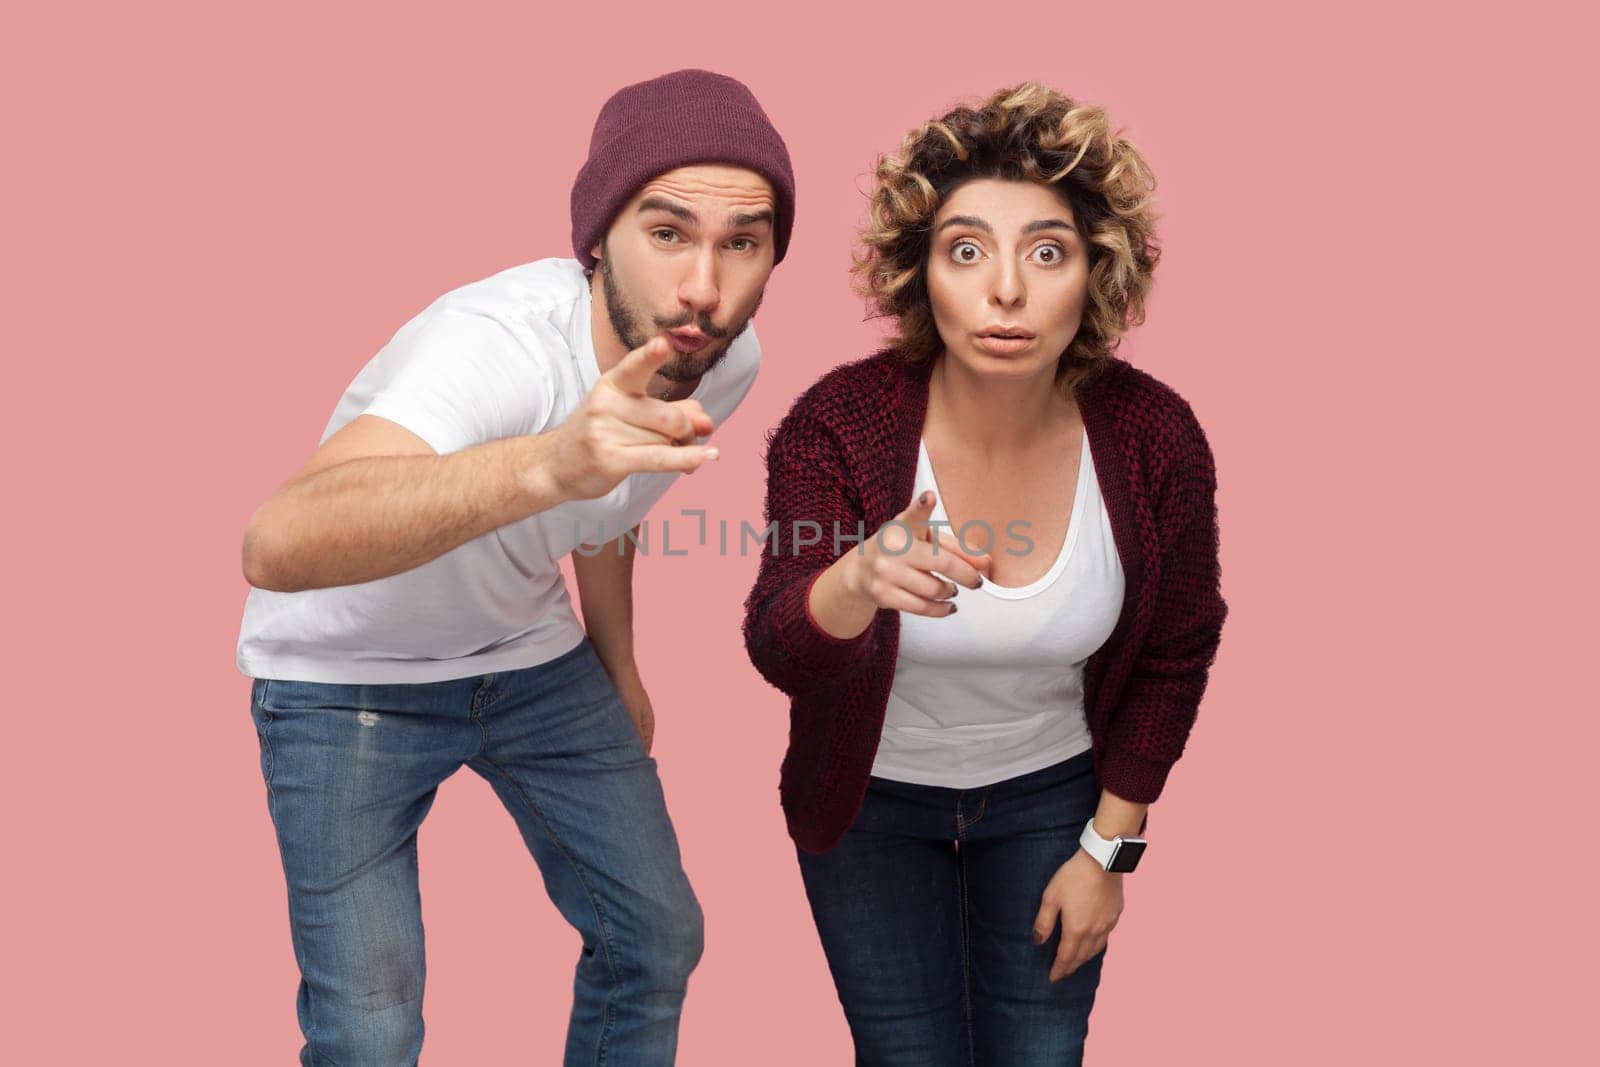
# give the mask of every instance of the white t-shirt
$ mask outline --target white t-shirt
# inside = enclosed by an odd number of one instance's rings
[[[1085,433],[1075,496],[1064,544],[1049,571],[1024,587],[1003,587],[987,582],[980,590],[959,589],[956,614],[937,619],[902,612],[897,664],[872,775],[891,780],[960,789],[976,788],[1045,768],[1092,747],[1084,711],[1083,664],[1111,635],[1123,606],[1125,579]],[[925,445],[920,448],[914,495],[931,488],[938,495],[931,519],[949,522]],[[994,531],[991,551],[996,555],[1025,548],[1003,528]],[[965,544],[982,551],[986,535],[975,526],[967,531]]]
[[[569,502],[484,535],[410,571],[360,584],[289,593],[252,589],[246,603],[237,653],[238,668],[253,677],[349,684],[417,683],[534,666],[572,650],[584,636],[557,563],[576,546],[614,539],[638,523],[678,476],[674,473],[633,474],[602,498]],[[590,334],[590,285],[576,260],[548,259],[514,267],[446,294],[406,324],[361,370],[342,396],[321,440],[362,414],[381,416],[414,432],[442,455],[502,437],[546,432],[564,422],[598,381],[600,374]],[[722,361],[702,378],[693,394],[719,428],[751,388],[760,363],[759,345],[753,326],[734,341]]]

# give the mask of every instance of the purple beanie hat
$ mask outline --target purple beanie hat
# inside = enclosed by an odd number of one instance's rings
[[[759,173],[770,182],[775,192],[774,263],[781,261],[786,253],[794,219],[794,180],[787,147],[748,88],[734,78],[692,68],[671,73],[618,90],[602,107],[592,134],[588,159],[577,175],[571,194],[573,252],[587,269],[596,265],[589,251],[602,237],[619,211],[642,185],[664,172],[694,163],[720,162],[741,166]]]

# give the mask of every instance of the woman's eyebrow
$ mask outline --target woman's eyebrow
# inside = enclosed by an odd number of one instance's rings
[[[946,229],[955,226],[966,226],[981,230],[988,233],[993,233],[992,227],[985,221],[979,217],[967,215],[956,215],[948,218],[936,228],[935,233],[941,232]]]
[[[1023,234],[1029,234],[1045,230],[1056,229],[1064,229],[1077,234],[1077,229],[1073,224],[1065,220],[1057,218],[1035,220],[1024,227]]]
[[[966,226],[993,234],[993,229],[986,221],[976,216],[964,215],[956,215],[948,218],[935,229],[936,233],[954,226]],[[1024,235],[1047,230],[1060,229],[1077,234],[1077,228],[1069,221],[1058,218],[1052,218],[1032,221],[1023,228]]]

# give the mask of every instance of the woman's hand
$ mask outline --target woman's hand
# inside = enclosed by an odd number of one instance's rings
[[[981,574],[992,570],[992,557],[964,552],[954,536],[927,525],[936,497],[932,491],[925,491],[900,514],[882,526],[857,549],[845,553],[840,562],[843,589],[878,608],[886,608],[936,618],[954,613],[956,605],[949,600],[957,594],[957,583],[975,589],[981,585]]]
[[[1067,977],[1081,965],[1105,948],[1111,931],[1117,923],[1124,906],[1123,875],[1107,871],[1085,851],[1079,849],[1055,874],[1043,893],[1041,906],[1034,925],[1034,943],[1043,944],[1053,934],[1059,919],[1061,939],[1049,976],[1051,983]]]

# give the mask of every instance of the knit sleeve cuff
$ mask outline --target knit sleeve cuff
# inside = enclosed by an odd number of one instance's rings
[[[841,638],[824,631],[809,608],[811,589],[824,572],[825,567],[805,583],[796,582],[779,597],[773,608],[778,639],[785,652],[803,669],[822,671],[842,671],[867,658],[877,627],[877,615],[860,634],[850,638]]]
[[[1151,804],[1160,796],[1174,763],[1154,761],[1122,749],[1109,748],[1102,757],[1099,768],[1099,778],[1101,787],[1132,803]]]

